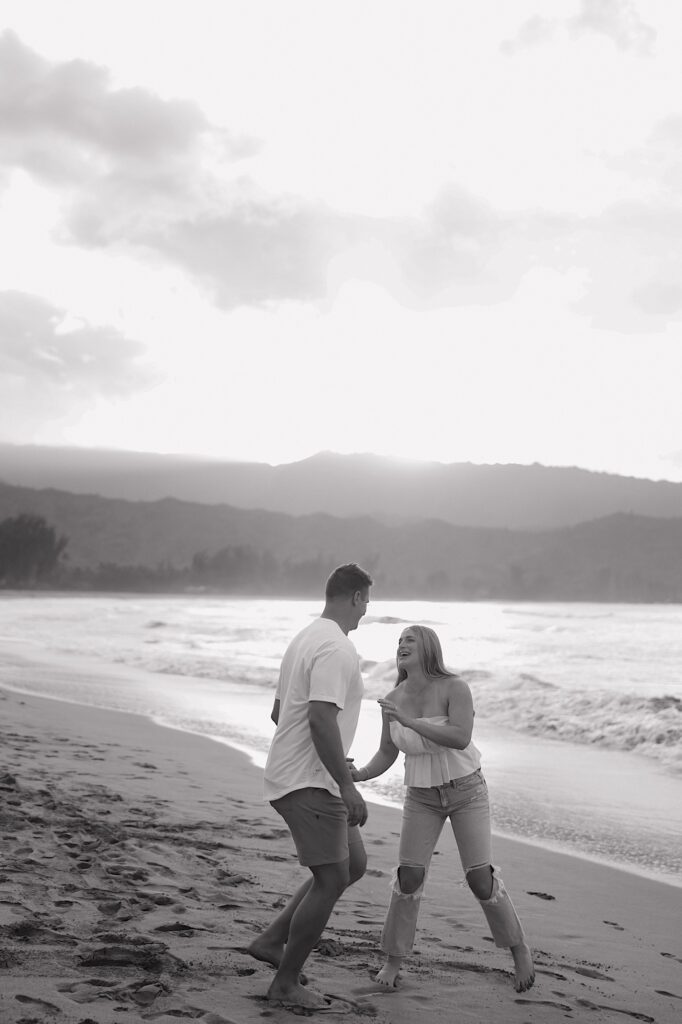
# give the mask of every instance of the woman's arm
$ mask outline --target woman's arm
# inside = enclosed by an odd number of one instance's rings
[[[439,745],[461,750],[467,747],[471,740],[474,714],[471,693],[467,684],[462,679],[452,679],[449,685],[447,711],[448,725],[437,725],[405,714],[393,701],[387,699],[378,701],[389,720],[394,720],[413,730],[426,739]]]
[[[379,748],[367,764],[362,768],[351,767],[351,774],[355,782],[363,782],[381,775],[388,770],[398,757],[399,751],[393,742],[390,735],[390,722],[386,715],[382,713],[382,730]]]

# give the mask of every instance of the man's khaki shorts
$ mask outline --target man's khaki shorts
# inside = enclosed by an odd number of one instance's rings
[[[362,843],[359,826],[348,826],[346,807],[341,798],[333,795],[326,789],[309,787],[294,791],[271,802],[272,807],[284,818],[291,832],[300,864],[308,867],[341,862],[349,858],[349,847],[356,843]]]

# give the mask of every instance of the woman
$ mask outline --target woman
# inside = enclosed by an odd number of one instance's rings
[[[490,816],[486,782],[481,773],[479,752],[471,740],[474,714],[470,689],[464,681],[445,668],[440,642],[433,629],[413,624],[402,632],[397,649],[397,685],[386,698],[378,700],[382,708],[382,733],[379,749],[365,767],[351,770],[355,781],[363,782],[381,775],[394,763],[400,750],[405,753],[405,783],[407,787],[399,847],[399,864],[393,881],[391,898],[380,944],[388,959],[375,978],[384,987],[395,987],[403,959],[412,950],[420,901],[431,858],[446,818],[450,820],[468,885],[480,903],[496,945],[510,948],[515,967],[515,989],[520,992],[530,989],[534,982],[533,960],[519,920],[496,866],[492,866]]]

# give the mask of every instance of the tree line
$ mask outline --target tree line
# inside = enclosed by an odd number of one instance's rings
[[[246,544],[228,545],[215,552],[197,551],[185,566],[166,561],[153,565],[106,562],[84,566],[69,564],[67,539],[39,515],[24,513],[0,522],[0,588],[160,593],[219,593],[246,596],[313,597],[319,594],[320,584],[337,564],[347,560],[343,551],[330,550],[305,557],[278,556],[264,547]],[[443,566],[434,571],[413,564],[409,570],[382,559],[378,552],[358,551],[356,557],[371,573],[384,597],[397,599],[418,598],[430,600],[521,600],[542,601],[571,600],[669,602],[682,603],[682,563],[678,557],[662,564],[646,557],[629,558],[622,544],[611,554],[601,535],[587,544],[549,548],[527,558],[514,550],[501,553],[491,565],[482,559],[460,558],[443,548]]]
[[[60,535],[42,516],[26,513],[0,521],[0,588],[11,589],[56,588],[70,590],[132,591],[159,592],[197,590],[247,594],[284,594],[291,595],[317,593],[321,581],[338,564],[333,555],[301,560],[279,560],[269,551],[246,545],[227,546],[212,554],[201,552],[194,555],[189,565],[179,567],[165,561],[155,566],[101,562],[93,566],[73,566],[68,563],[68,538]]]

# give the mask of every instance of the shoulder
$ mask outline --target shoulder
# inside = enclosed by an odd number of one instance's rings
[[[471,691],[469,686],[466,681],[459,676],[453,674],[443,679],[443,686],[450,698],[464,698],[471,699]]]
[[[331,663],[346,666],[350,669],[359,671],[359,656],[357,650],[350,639],[337,627],[333,629],[323,629],[316,631],[310,647],[313,664]]]

